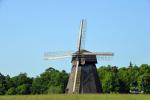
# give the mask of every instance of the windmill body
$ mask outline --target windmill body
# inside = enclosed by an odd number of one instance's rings
[[[96,66],[97,61],[97,57],[104,57],[104,58],[113,56],[113,53],[109,52],[91,52],[84,49],[84,44],[86,29],[85,24],[85,20],[82,20],[81,22],[78,41],[77,47],[77,51],[74,53],[67,52],[63,54],[59,55],[54,53],[46,53],[45,55],[46,59],[51,60],[56,60],[61,58],[72,57],[71,63],[72,63],[71,73],[70,74],[68,82],[66,89],[66,93],[100,93],[101,91],[101,86],[97,71]]]
[[[72,56],[72,67],[69,79],[66,90],[66,93],[98,93],[102,90],[101,89],[99,78],[97,72],[95,63],[96,64],[97,62],[96,55],[78,55],[78,51],[77,54]],[[83,50],[81,50],[81,53],[89,53],[89,51]]]

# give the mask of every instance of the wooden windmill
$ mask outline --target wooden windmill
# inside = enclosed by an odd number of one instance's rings
[[[68,57],[72,57],[72,62],[71,60],[72,66],[72,67],[68,82],[66,89],[66,93],[100,93],[101,91],[101,87],[99,78],[97,72],[95,63],[96,65],[97,61],[97,57],[102,58],[108,58],[113,56],[114,54],[110,52],[91,52],[84,49],[84,42],[86,30],[85,24],[85,20],[82,20],[81,23],[80,27],[78,43],[77,47],[77,51],[74,53],[67,52],[62,54],[51,53],[47,53],[46,52],[45,57],[47,60],[60,59]]]

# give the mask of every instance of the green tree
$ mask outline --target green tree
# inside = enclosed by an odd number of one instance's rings
[[[5,76],[0,73],[0,95],[1,95],[5,94],[6,90],[6,87]]]
[[[140,71],[139,69],[140,73],[140,75],[144,74],[145,73],[150,73],[150,65],[146,64],[142,64],[140,67]]]
[[[32,87],[32,93],[35,94],[48,93],[48,91],[49,91],[53,92],[50,90],[53,90],[54,86],[55,88],[56,86],[57,92],[59,87],[60,92],[65,92],[66,85],[68,80],[68,74],[64,71],[61,72],[53,68],[49,68],[44,71],[46,72],[44,72],[39,76],[33,80]]]
[[[30,87],[28,85],[24,84],[21,85],[16,88],[17,95],[18,94],[29,94],[30,92],[30,88],[29,90]]]
[[[120,88],[119,92],[124,93],[129,93],[130,89],[134,87],[137,87],[138,86],[137,81],[139,74],[139,68],[136,66],[131,65],[133,66],[128,68],[123,67],[119,69],[119,73],[118,74],[120,82]]]
[[[57,93],[55,94],[63,93],[63,91],[61,87],[62,86],[50,86],[48,89],[48,94],[52,94]]]
[[[0,95],[1,95],[5,94],[5,90],[6,92],[4,85],[2,84],[0,84]]]
[[[17,94],[30,94],[31,92],[32,81],[33,79],[28,77],[26,73],[20,73],[20,74],[14,77],[12,77],[10,81],[11,85],[10,84],[11,87],[10,88],[14,87],[15,89],[16,87]]]
[[[138,84],[140,89],[144,91],[144,93],[150,93],[150,73],[146,73],[141,76],[139,78]]]
[[[113,66],[108,65],[107,67],[103,66],[98,69],[98,71],[100,78],[102,86],[102,89],[104,93],[105,93],[116,92],[114,93],[119,92],[120,87],[119,83],[118,72],[118,68],[115,66],[111,67]]]
[[[13,81],[13,86],[17,87],[18,86],[24,84],[26,84],[31,85],[32,83],[32,78],[29,78],[26,73],[20,73],[19,75],[11,78],[12,83]]]
[[[6,93],[8,95],[15,95],[17,93],[15,88],[13,87],[11,87],[11,89],[10,87]]]
[[[37,77],[33,79],[31,90],[32,94],[41,94],[45,93],[47,89],[47,83],[46,85],[44,84],[43,83],[43,79],[41,77]]]

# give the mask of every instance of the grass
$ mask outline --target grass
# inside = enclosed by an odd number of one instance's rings
[[[9,96],[0,96],[0,100],[150,100],[150,95],[134,94],[136,95],[132,94],[134,95],[128,94],[88,94],[76,95],[60,94],[52,94],[50,95],[25,95]]]

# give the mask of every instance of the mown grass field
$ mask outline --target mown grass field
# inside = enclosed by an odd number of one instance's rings
[[[76,95],[60,94],[53,94],[49,95],[22,95],[18,96],[20,95],[16,96],[0,96],[0,100],[150,100],[150,95],[140,95],[142,94],[138,95],[122,94],[90,94]]]

